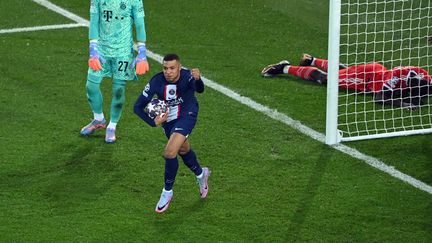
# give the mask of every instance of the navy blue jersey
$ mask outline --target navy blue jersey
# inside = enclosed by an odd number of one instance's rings
[[[195,80],[191,75],[189,70],[181,69],[180,73],[180,77],[178,81],[174,83],[171,83],[166,80],[162,71],[154,76],[145,87],[142,93],[137,100],[134,107],[134,112],[151,126],[155,126],[153,119],[148,116],[143,110],[153,97],[156,96],[160,99],[165,101],[169,108],[169,112],[167,122],[170,122],[191,113],[197,114],[199,110],[199,106],[196,98],[194,94],[196,91],[200,93],[204,92],[204,85],[202,80]]]

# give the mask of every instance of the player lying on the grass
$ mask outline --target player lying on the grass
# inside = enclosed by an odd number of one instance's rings
[[[134,106],[134,112],[142,119],[151,126],[162,126],[168,141],[166,145],[164,153],[165,165],[165,184],[155,210],[158,214],[167,210],[173,195],[173,187],[179,164],[178,163],[177,155],[180,155],[184,163],[196,176],[199,188],[201,198],[206,198],[208,191],[208,178],[211,172],[208,168],[200,166],[195,153],[191,148],[188,137],[191,133],[197,121],[199,106],[196,98],[194,94],[196,92],[200,93],[204,92],[204,84],[201,78],[199,69],[186,70],[182,69],[178,55],[174,54],[167,54],[163,60],[163,71],[155,75],[145,87],[142,93],[138,98]],[[159,115],[152,119],[144,110],[155,94],[160,99],[165,101],[168,107],[168,111]]]
[[[102,108],[103,106],[103,100],[100,86],[103,78],[108,77],[112,78],[112,97],[110,115],[110,120],[106,132],[105,141],[108,143],[114,143],[117,139],[115,133],[117,124],[120,118],[125,100],[125,86],[127,81],[132,80],[137,80],[137,75],[145,74],[150,68],[146,59],[146,36],[144,20],[144,10],[142,0],[112,0],[108,1],[96,0],[92,0],[90,8],[90,26],[89,31],[90,47],[89,67],[86,85],[87,97],[94,115],[94,119],[80,131],[81,135],[89,135],[98,129],[104,129],[106,126],[106,122]],[[138,54],[134,59],[133,48],[133,25],[135,25]]]
[[[400,66],[389,70],[379,63],[366,64],[350,66],[339,65],[339,88],[348,89],[364,92],[373,92],[375,102],[383,104],[415,110],[418,106],[421,106],[432,92],[432,79],[428,72],[420,67],[408,66]],[[328,61],[323,59],[316,58],[304,53],[299,66],[294,66],[285,60],[275,64],[269,65],[262,70],[261,74],[265,77],[270,77],[280,74],[291,74],[306,80],[313,81],[322,84],[327,84],[327,79]]]

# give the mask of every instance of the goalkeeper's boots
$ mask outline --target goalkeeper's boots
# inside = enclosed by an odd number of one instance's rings
[[[197,182],[199,186],[200,193],[200,197],[204,199],[207,196],[209,188],[208,185],[208,179],[211,173],[211,172],[207,167],[203,167],[202,170],[203,175],[202,176],[201,178],[197,178]]]
[[[308,54],[304,53],[300,61],[299,65],[302,66],[312,66],[312,65],[314,58],[314,57]]]
[[[290,62],[286,60],[283,60],[278,63],[269,65],[266,67],[261,71],[261,75],[264,77],[273,77],[274,75],[283,74],[283,70],[286,66],[290,65]]]
[[[316,69],[310,73],[310,77],[309,80],[314,81],[320,84],[325,85],[327,84],[327,73],[319,69]]]
[[[81,129],[80,134],[86,136],[90,135],[91,134],[95,131],[99,129],[105,129],[106,127],[106,119],[100,120],[93,119],[90,123]]]
[[[160,198],[157,204],[155,209],[156,213],[162,213],[167,210],[171,201],[173,196],[173,192],[172,190],[168,191],[165,190],[165,187],[162,191]]]
[[[105,142],[108,143],[114,143],[116,141],[115,130],[114,128],[107,128],[106,133]]]

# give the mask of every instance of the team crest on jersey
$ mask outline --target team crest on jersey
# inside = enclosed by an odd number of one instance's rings
[[[177,86],[175,85],[167,85],[166,88],[165,94],[166,100],[175,100],[177,97],[176,92],[177,94]]]
[[[125,10],[126,8],[126,3],[122,2],[120,4],[120,9]]]

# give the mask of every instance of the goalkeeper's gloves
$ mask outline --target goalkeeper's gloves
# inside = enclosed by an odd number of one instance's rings
[[[98,45],[97,41],[92,41],[94,40],[90,41],[89,52],[89,59],[88,63],[89,67],[95,71],[103,70],[102,69],[101,62],[103,63],[107,62],[106,61],[103,57],[99,55],[98,50]]]
[[[136,67],[136,74],[141,75],[141,74],[145,74],[148,70],[149,72],[149,65],[146,56],[146,47],[144,43],[138,43],[137,46],[138,54],[134,60],[132,64],[132,68]]]

